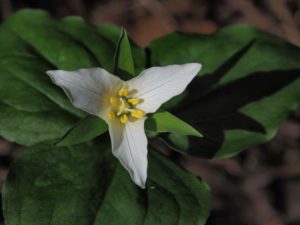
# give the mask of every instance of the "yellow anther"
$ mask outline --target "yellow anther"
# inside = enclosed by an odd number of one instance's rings
[[[110,97],[110,101],[111,105],[115,106],[116,104],[117,106],[118,101],[119,100],[115,97]]]
[[[136,109],[132,111],[130,115],[135,118],[142,118],[145,114],[142,110],[138,109]]]
[[[125,123],[128,121],[128,116],[125,114],[124,114],[120,116],[120,122],[124,124]]]
[[[121,88],[118,93],[119,96],[122,97],[127,96],[128,93],[128,89],[122,88]]]
[[[116,116],[114,112],[113,113],[112,111],[108,113],[108,119],[111,120],[115,119]]]
[[[127,100],[129,104],[130,103],[131,105],[135,105],[139,104],[139,99],[133,98],[131,98]]]

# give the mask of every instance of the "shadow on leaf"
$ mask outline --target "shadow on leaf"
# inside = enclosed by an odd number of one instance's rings
[[[260,123],[254,119],[240,112],[240,109],[249,104],[274,94],[300,77],[300,70],[292,70],[288,71],[258,72],[230,83],[223,85],[208,93],[200,97],[187,105],[181,110],[176,111],[176,115],[193,126],[204,134],[204,138],[187,137],[188,139],[188,153],[196,156],[213,157],[215,154],[221,147],[225,139],[225,131],[230,130],[242,130],[266,134],[265,127]],[[171,143],[169,139],[167,137],[167,142]]]

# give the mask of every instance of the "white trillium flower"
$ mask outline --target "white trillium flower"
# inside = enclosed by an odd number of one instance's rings
[[[55,84],[61,87],[65,92],[74,106],[91,114],[98,116],[107,122],[112,144],[112,153],[128,171],[133,181],[142,188],[144,188],[147,176],[147,140],[144,129],[144,123],[146,118],[145,114],[155,112],[164,103],[173,97],[182,93],[187,86],[197,74],[201,68],[201,64],[195,63],[189,63],[181,65],[171,65],[163,67],[153,67],[145,70],[139,75],[128,81],[124,81],[101,68],[82,69],[75,71],[52,70],[47,72]]]

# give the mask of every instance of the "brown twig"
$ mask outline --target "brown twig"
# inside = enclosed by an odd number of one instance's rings
[[[291,13],[288,9],[285,1],[281,0],[266,0],[266,2],[276,18],[279,20],[279,24],[282,30],[285,37],[291,42],[296,45],[300,46],[300,35],[299,28]]]
[[[0,8],[2,16],[2,19],[6,19],[8,17],[12,14],[13,10],[10,0],[0,0]]]
[[[244,20],[245,20],[251,24],[256,26],[262,29],[267,30],[273,32],[278,32],[278,29],[276,29],[276,23],[272,17],[271,15],[262,11],[256,7],[254,5],[251,1],[245,0],[237,0],[239,1],[233,0],[227,0],[227,3],[234,9],[239,12],[244,16]]]
[[[150,0],[152,1],[146,0],[139,0],[140,4],[147,10],[155,17],[159,19],[159,20],[168,32],[169,32],[173,31],[177,29],[178,25],[176,21],[166,8],[165,8],[163,4],[157,0]]]
[[[87,14],[87,10],[85,4],[81,1],[83,0],[67,0],[67,3],[72,12],[72,14],[78,15],[86,18]]]

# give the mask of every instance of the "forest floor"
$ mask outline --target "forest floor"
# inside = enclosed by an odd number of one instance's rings
[[[128,30],[129,34],[138,45],[144,47],[152,40],[173,31],[179,31],[209,34],[227,25],[244,23],[253,25],[265,31],[275,34],[300,47],[300,0],[180,0],[67,0],[63,1],[55,0],[38,0],[34,1],[26,0],[11,1],[7,0],[0,0],[0,21],[5,19],[19,9],[27,7],[46,9],[58,18],[70,15],[78,15],[95,24],[111,23],[124,26]],[[288,120],[284,122],[275,138],[269,143],[254,147],[231,159],[213,160],[205,160],[186,157],[182,157],[180,161],[183,166],[200,176],[209,183],[213,193],[214,200],[212,213],[208,221],[207,225],[218,225],[222,224],[231,225],[300,225],[300,109],[290,115]],[[9,163],[23,151],[22,147],[0,138],[0,185],[2,186],[8,171]]]

